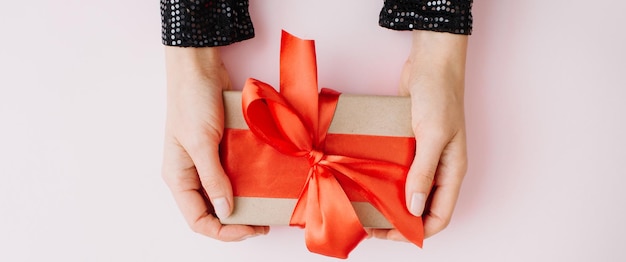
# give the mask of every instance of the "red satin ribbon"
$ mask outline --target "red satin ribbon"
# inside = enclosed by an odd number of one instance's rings
[[[281,184],[278,188],[302,188],[289,225],[305,227],[305,238],[308,249],[312,252],[345,259],[351,250],[367,236],[350,202],[356,198],[365,199],[378,209],[408,240],[421,247],[423,239],[423,228],[421,218],[412,216],[405,207],[404,188],[407,169],[411,158],[405,154],[399,161],[386,161],[364,157],[357,153],[351,156],[329,154],[326,143],[338,135],[327,134],[340,93],[324,88],[318,95],[314,42],[297,38],[283,31],[281,46],[280,83],[280,93],[267,84],[251,78],[246,83],[242,93],[243,115],[251,131],[227,129],[223,142],[222,160],[229,176],[240,174],[242,161],[235,155],[256,152],[257,161],[249,165],[248,177],[231,178],[236,196],[242,190],[237,188],[238,182],[248,183],[248,190],[259,181]],[[393,140],[403,139],[397,145],[405,150],[414,150],[412,139],[379,137],[378,146]],[[234,156],[232,148],[241,148]],[[255,180],[257,175],[266,179]],[[278,168],[266,170],[273,165]],[[363,135],[359,139],[372,137]]]

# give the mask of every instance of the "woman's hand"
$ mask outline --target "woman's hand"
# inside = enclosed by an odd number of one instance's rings
[[[169,187],[182,213],[190,227],[196,232],[223,241],[238,241],[255,235],[266,234],[270,227],[256,227],[241,225],[222,225],[218,218],[229,216],[233,209],[232,189],[228,178],[222,168],[219,157],[219,147],[224,127],[224,117],[222,95],[222,90],[230,88],[230,80],[220,57],[218,48],[192,48],[166,47],[167,85],[167,117],[165,130],[164,153],[162,176]]]
[[[412,107],[412,124],[416,140],[416,155],[408,173],[406,184],[406,201],[408,210],[414,215],[423,217],[425,233],[425,237],[432,236],[445,228],[450,221],[467,167],[466,136],[464,117],[464,79],[467,36],[427,31],[413,31],[413,39],[412,50],[401,74],[400,95],[411,95]],[[370,235],[380,238],[407,241],[397,230],[372,230]]]

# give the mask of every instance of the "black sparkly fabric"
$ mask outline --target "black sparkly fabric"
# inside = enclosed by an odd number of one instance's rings
[[[186,47],[203,47],[222,46],[249,39],[254,37],[254,30],[248,10],[249,0],[161,0],[162,36],[163,45]],[[379,26],[395,30],[425,30],[470,35],[472,30],[472,20],[471,9],[473,0],[385,0],[379,18]]]
[[[162,23],[162,40],[163,44],[171,46],[192,47],[204,47],[228,45],[240,41],[246,40],[254,37],[254,29],[248,11],[249,2],[238,0],[161,0],[160,4]]]
[[[468,35],[471,34],[473,20],[471,11],[473,0],[385,0],[383,9],[380,11],[379,22],[380,26],[396,30],[426,30]]]

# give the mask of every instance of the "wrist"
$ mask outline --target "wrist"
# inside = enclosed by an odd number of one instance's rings
[[[185,47],[165,46],[166,62],[176,64],[184,64],[195,68],[210,67],[216,65],[221,64],[222,61],[219,47]]]
[[[178,89],[184,87],[212,87],[219,90],[230,88],[230,83],[227,71],[221,58],[219,47],[187,48],[165,46],[167,82],[168,89]]]
[[[468,36],[421,30],[414,30],[413,33],[411,50],[406,64],[413,70],[412,75],[424,77],[431,77],[463,80],[465,72],[466,55]]]

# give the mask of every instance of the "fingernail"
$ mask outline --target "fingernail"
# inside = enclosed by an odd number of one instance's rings
[[[230,214],[230,208],[228,203],[226,199],[222,197],[223,198],[217,198],[212,201],[213,206],[216,214],[218,218],[225,218],[229,216]]]
[[[425,203],[425,194],[423,193],[413,193],[411,199],[410,207],[409,209],[410,213],[414,215],[415,216],[421,216],[423,212]]]

